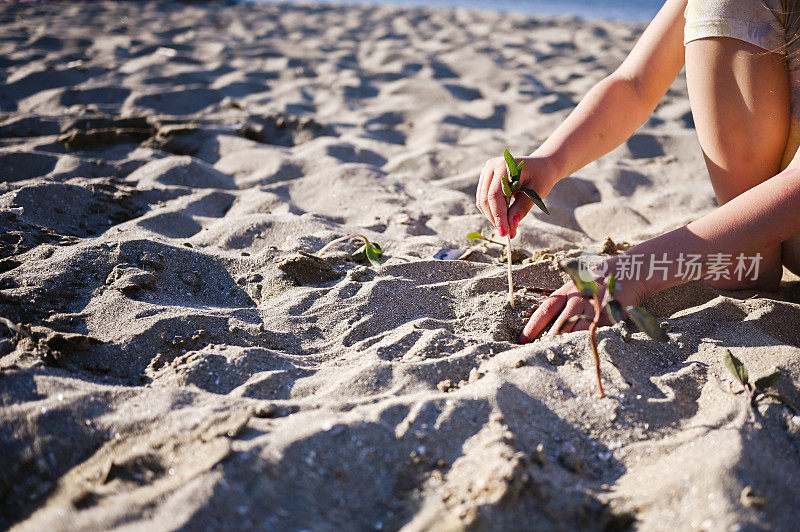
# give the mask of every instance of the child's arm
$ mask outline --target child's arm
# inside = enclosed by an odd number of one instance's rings
[[[558,180],[571,174],[620,145],[646,120],[666,92],[684,64],[683,32],[685,0],[668,0],[647,28],[627,58],[617,70],[592,88],[568,117],[544,143],[526,161],[522,171],[523,188],[528,187],[535,189],[541,196],[545,196]],[[524,194],[519,194],[508,213],[500,179],[507,170],[503,157],[488,160],[482,171],[476,195],[476,203],[481,211],[496,227],[502,236],[509,231],[515,236],[517,222],[527,214],[533,204]]]
[[[624,304],[638,304],[646,297],[663,289],[683,283],[687,280],[680,272],[680,256],[699,255],[705,263],[702,274],[706,273],[709,259],[712,255],[721,253],[735,258],[740,253],[753,256],[758,250],[774,246],[800,233],[800,156],[797,156],[787,169],[736,197],[709,214],[686,226],[647,241],[605,262],[610,271],[620,275],[634,257],[638,257],[641,264],[641,273],[638,279],[620,280],[623,289],[617,294]],[[525,327],[521,340],[523,343],[535,337],[552,319],[557,317],[551,332],[555,335],[571,316],[594,313],[571,282],[558,290],[536,310]],[[650,265],[665,258],[666,270],[660,270],[648,281]],[[586,329],[586,323],[580,323],[573,330]]]
[[[683,227],[647,241],[607,261],[612,270],[617,269],[622,256],[636,254],[645,257],[645,267],[653,256],[660,261],[665,253],[670,265],[666,275],[660,272],[649,280],[644,280],[643,291],[646,296],[687,281],[678,272],[678,256],[700,255],[707,264],[710,256],[718,254],[755,256],[758,251],[779,245],[800,232],[800,164],[793,163],[787,169],[736,197],[709,214]]]

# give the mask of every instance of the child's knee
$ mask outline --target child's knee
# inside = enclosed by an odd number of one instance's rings
[[[784,266],[796,275],[800,276],[800,234],[799,234],[783,242],[781,248],[781,259]]]

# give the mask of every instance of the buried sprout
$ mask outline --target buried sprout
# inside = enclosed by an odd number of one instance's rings
[[[457,258],[460,260],[466,260],[478,247],[485,246],[488,244],[494,244],[505,248],[505,243],[494,240],[483,235],[481,231],[475,231],[467,234],[466,237],[471,242],[479,242],[466,250]]]
[[[522,188],[521,179],[521,170],[524,164],[524,160],[518,164],[507,148],[504,153],[504,156],[508,171],[507,175],[501,175],[501,180],[502,190],[505,196],[507,209],[509,208],[514,198],[514,194],[521,192],[530,198],[538,208],[548,215],[550,214],[546,206],[536,191],[530,188]],[[506,242],[507,267],[509,294],[509,303],[512,308],[515,308],[512,271],[512,260],[511,237],[509,233]]]
[[[741,385],[742,389],[733,393],[739,394],[743,392],[747,398],[750,405],[754,407],[763,400],[771,399],[785,405],[794,415],[798,413],[797,407],[785,397],[779,393],[767,390],[776,384],[781,375],[780,371],[776,370],[769,374],[756,379],[754,383],[750,382],[749,372],[741,361],[731,353],[730,349],[726,349],[726,353],[724,357],[724,364],[737,382]]]
[[[599,286],[579,260],[575,259],[561,261],[560,266],[572,279],[577,288],[581,291],[583,295],[591,299],[594,309],[594,316],[583,315],[573,316],[569,321],[577,321],[583,319],[590,321],[590,343],[594,359],[598,386],[601,398],[605,396],[601,378],[600,363],[597,341],[596,331],[604,309],[613,322],[617,323],[624,320],[626,315],[636,324],[639,329],[653,339],[659,341],[667,341],[668,337],[651,314],[641,307],[629,306],[625,308],[614,296],[622,288],[617,283],[613,274],[609,274],[604,281],[606,291],[602,294]]]
[[[489,238],[483,235],[482,231],[474,231],[466,235],[467,239],[474,242],[479,241],[494,244],[501,246],[505,246],[506,244]]]
[[[349,239],[358,238],[362,239],[365,243],[351,255],[354,257],[365,256],[367,259],[373,266],[378,267],[381,265],[380,258],[382,256],[383,252],[379,244],[375,242],[370,242],[366,236],[359,234],[353,234],[335,239],[330,242],[317,252],[316,256],[318,257],[334,245],[338,243]]]

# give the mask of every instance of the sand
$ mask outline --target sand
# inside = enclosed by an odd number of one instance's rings
[[[121,529],[419,530],[498,529],[573,530],[794,530],[800,515],[800,418],[782,405],[765,402],[754,408],[731,390],[722,357],[728,347],[756,377],[780,368],[779,393],[800,404],[800,283],[786,276],[779,293],[720,293],[697,281],[658,295],[646,302],[668,332],[670,342],[659,344],[622,325],[599,329],[606,399],[598,399],[587,332],[544,338],[522,347],[515,342],[531,309],[563,281],[556,259],[599,252],[604,238],[634,243],[690,222],[716,206],[697,142],[682,75],[646,124],[625,145],[558,184],[547,199],[552,215],[534,213],[522,223],[516,246],[528,257],[515,266],[517,309],[508,308],[499,248],[483,247],[461,262],[436,260],[437,252],[470,247],[465,233],[488,226],[473,204],[481,164],[507,147],[520,155],[536,148],[589,88],[619,65],[644,26],[597,21],[505,17],[486,11],[262,4],[100,2],[0,5],[0,364],[0,527],[18,530]],[[383,265],[377,268],[350,256],[359,243],[343,242],[320,259],[310,256],[333,238],[359,232],[383,246]]]

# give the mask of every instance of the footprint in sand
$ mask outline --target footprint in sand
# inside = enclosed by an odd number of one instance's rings
[[[225,97],[220,92],[210,89],[197,88],[139,96],[135,96],[127,102],[132,106],[149,109],[169,115],[188,115],[196,113],[220,102]]]

